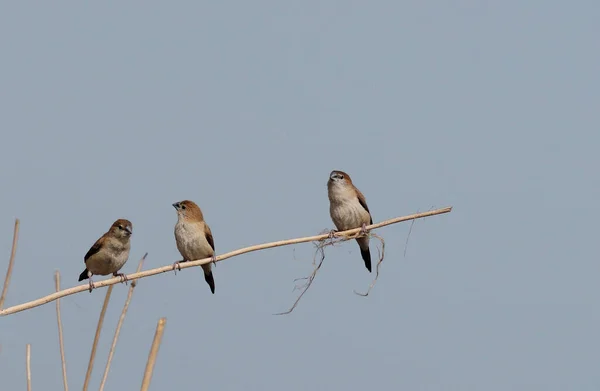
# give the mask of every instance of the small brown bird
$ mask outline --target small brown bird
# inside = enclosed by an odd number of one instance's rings
[[[183,262],[197,260],[212,257],[214,262],[216,262],[214,250],[214,240],[210,229],[204,220],[203,214],[200,208],[193,201],[185,200],[172,204],[177,211],[178,219],[174,231],[178,250],[183,258]],[[204,273],[205,279],[210,288],[213,295],[215,291],[215,284],[211,268],[211,263],[202,265]],[[173,266],[174,271],[179,262],[175,262]]]
[[[366,224],[372,224],[372,219],[364,196],[354,185],[349,175],[344,172],[335,170],[330,173],[328,184],[328,194],[330,202],[330,214],[333,221],[338,230],[341,231],[362,227],[362,233],[366,235]],[[364,236],[356,239],[360,248],[361,254],[367,269],[371,272],[371,258],[369,246],[369,236]]]
[[[118,219],[112,225],[108,231],[103,236],[99,238],[85,255],[84,260],[86,267],[79,277],[79,281],[89,278],[90,292],[95,288],[92,279],[92,275],[107,275],[112,273],[115,276],[120,276],[124,281],[128,281],[126,277],[123,273],[118,273],[128,260],[130,248],[130,237],[132,233],[132,224],[129,220],[123,219]]]

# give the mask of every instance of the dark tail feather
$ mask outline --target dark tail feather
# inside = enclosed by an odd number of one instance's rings
[[[80,274],[78,282],[79,281],[83,281],[81,280],[87,279],[89,278],[88,273],[88,269],[86,269],[88,268],[84,269],[84,271]]]
[[[363,258],[365,265],[369,272],[371,272],[371,256],[369,247],[367,247],[367,248],[363,250],[362,248],[360,249],[362,258]]]
[[[212,294],[216,293],[215,292],[215,284],[213,276],[212,271],[208,270],[210,271],[205,271],[204,276],[205,276],[205,280],[208,284],[210,287]]]

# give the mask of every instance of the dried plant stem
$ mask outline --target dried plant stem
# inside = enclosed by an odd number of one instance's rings
[[[84,383],[83,391],[87,391],[91,377],[93,367],[95,359],[96,351],[100,336],[106,311],[110,298],[112,291],[113,286],[109,286],[105,298],[100,315],[93,343],[89,362]]]
[[[325,254],[324,249],[326,245],[318,244],[313,261],[313,270],[308,277],[299,278],[294,281],[302,280],[306,280],[306,283],[300,286],[297,285],[294,290],[297,289],[301,290],[301,292],[296,299],[292,306],[286,311],[278,313],[272,315],[286,315],[291,313],[296,307],[304,295],[311,286],[316,276],[322,265],[325,258]],[[320,258],[317,262],[317,255],[320,255]],[[325,243],[324,239],[321,243]]]
[[[27,343],[26,348],[26,369],[27,389],[29,391],[31,391],[31,345]]]
[[[141,387],[141,391],[147,391],[149,387],[153,373],[155,363],[165,326],[166,322],[166,318],[159,318],[154,338],[148,358]]]
[[[322,234],[313,236],[284,240],[267,243],[251,246],[233,251],[217,256],[215,260],[220,261],[243,254],[260,250],[289,245],[308,242],[319,241],[328,238],[329,234]],[[32,301],[10,307],[0,311],[0,316],[5,316],[46,304],[59,298],[89,290],[89,284],[84,284],[78,286],[66,289],[43,297]],[[364,227],[370,230],[397,223],[451,212],[452,207],[439,209],[391,219]],[[172,262],[168,265],[157,268],[134,273],[127,276],[130,281],[172,271],[173,269]],[[212,262],[212,258],[205,258],[205,259],[186,262],[180,264],[181,269],[200,266]],[[113,285],[122,282],[121,277],[114,277],[94,283],[96,288]],[[336,235],[340,237],[346,237],[360,232],[361,228],[357,228],[349,230],[337,232]]]
[[[137,284],[137,280],[133,280],[131,284],[129,289],[127,298],[124,305],[121,315],[116,328],[106,365],[99,391],[103,391],[108,375],[110,367],[116,346],[122,325],[124,321],[130,302],[132,297],[133,291]],[[140,260],[138,264],[137,271],[138,272],[142,269],[143,263],[148,254],[147,252]]]
[[[4,284],[2,292],[0,296],[0,309],[4,308],[3,307],[8,288],[9,285],[15,258],[18,240],[19,229],[20,223],[19,219],[16,219],[15,222],[11,254],[6,275]]]
[[[64,390],[68,391],[68,386],[66,368],[66,361],[65,356],[63,335],[62,324],[60,312],[60,300],[57,300],[56,302],[57,324],[58,326],[59,342],[61,359]],[[55,271],[55,287],[57,292],[60,291],[60,275],[59,271]]]

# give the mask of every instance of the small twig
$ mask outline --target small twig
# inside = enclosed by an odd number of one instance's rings
[[[2,292],[0,296],[0,309],[4,308],[3,307],[8,288],[9,285],[15,258],[18,240],[19,229],[20,223],[19,219],[16,219],[15,221],[13,239],[12,245],[11,254],[8,267]]]
[[[147,362],[141,387],[141,391],[147,391],[150,385],[151,380],[153,373],[155,363],[159,348],[162,338],[166,321],[165,317],[159,319],[156,330],[153,342],[150,351]]]
[[[26,371],[27,387],[27,391],[31,391],[31,345],[27,343],[26,348]]]
[[[102,391],[104,388],[107,378],[112,360],[118,339],[122,325],[123,323],[132,297],[133,291],[137,284],[137,280],[133,280],[131,284],[129,289],[127,298],[124,305],[119,321],[117,325],[115,333],[110,350],[104,373],[99,390]],[[138,272],[142,269],[143,263],[146,258],[148,254],[147,252],[140,260],[136,271]]]
[[[368,296],[371,291],[375,285],[378,279],[380,271],[380,266],[384,259],[385,253],[385,243],[384,239],[380,236],[374,233],[370,233],[370,235],[376,238],[380,241],[381,245],[381,250],[380,252],[378,247],[379,256],[379,260],[376,266],[376,275],[372,282],[371,283],[366,293],[360,293],[355,290],[354,289],[354,293],[360,296],[364,296],[364,297]]]
[[[89,284],[85,284],[70,288],[24,303],[0,310],[0,316],[5,316],[46,304],[59,298],[89,290]],[[243,254],[266,249],[294,244],[318,241],[328,238],[327,234],[312,236],[278,241],[255,245],[236,250],[215,257],[217,262]],[[370,231],[382,227],[400,222],[438,215],[451,212],[452,207],[442,208],[442,209],[389,219],[378,223],[366,226],[365,229]],[[146,270],[128,275],[127,279],[131,281],[159,274],[173,271],[173,262],[169,263],[171,264],[153,269]],[[213,262],[213,257],[185,262],[179,265],[181,269],[195,267]],[[115,277],[93,283],[98,288],[109,286],[122,282],[122,277]],[[362,227],[336,233],[341,236],[356,234],[361,231]]]
[[[416,221],[417,220],[413,219],[410,226],[409,231],[409,232],[406,239],[404,252],[403,256],[406,257],[407,249],[410,236],[412,232],[413,227]]]
[[[317,249],[313,258],[313,270],[308,277],[299,278],[294,280],[295,282],[301,280],[306,280],[307,282],[301,286],[295,285],[294,292],[296,289],[301,290],[300,294],[297,298],[291,307],[287,311],[273,314],[274,315],[285,315],[291,313],[296,307],[303,296],[312,284],[316,276],[318,271],[322,265],[325,258],[324,248],[326,245],[324,240],[322,240],[321,243],[317,244]],[[319,261],[315,261],[319,253],[321,255]]]
[[[63,382],[65,391],[68,391],[68,386],[66,368],[66,363],[64,347],[63,334],[61,317],[60,312],[60,300],[56,300],[56,307],[58,330],[60,351],[62,367]],[[59,271],[55,271],[55,287],[57,292],[60,291],[60,275]]]
[[[110,285],[107,291],[100,315],[93,343],[89,362],[83,387],[83,391],[87,391],[91,377],[93,366],[94,364],[96,351],[99,340],[102,327],[106,311],[110,298],[112,291],[113,285]]]

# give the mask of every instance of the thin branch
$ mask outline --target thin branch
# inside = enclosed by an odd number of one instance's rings
[[[27,391],[31,391],[31,345],[27,343],[26,348],[26,371],[27,387]]]
[[[328,238],[328,233],[319,235],[285,240],[278,241],[256,245],[240,249],[223,254],[216,257],[217,262],[243,254],[266,249],[294,244],[317,241]],[[32,301],[10,307],[0,311],[0,316],[5,316],[36,307],[53,301],[59,298],[89,290],[89,284],[84,284],[78,286],[66,289],[43,297]],[[437,215],[451,212],[452,207],[448,207],[435,210],[391,219],[378,223],[366,226],[366,230],[371,230],[385,226],[405,221]],[[134,273],[127,276],[127,280],[133,280],[173,271],[172,262],[168,265],[157,268]],[[212,257],[199,260],[195,260],[190,262],[185,262],[180,264],[181,269],[200,266],[212,262]],[[114,277],[94,283],[96,288],[115,285],[122,282],[122,277]],[[356,228],[350,230],[337,232],[336,235],[343,236],[355,234],[359,232],[362,228]]]
[[[11,254],[7,271],[3,288],[2,293],[0,296],[0,308],[2,310],[5,299],[10,281],[11,276],[15,258],[18,240],[19,229],[20,223],[19,219],[16,219],[15,222],[13,238]]]
[[[119,321],[116,328],[115,334],[113,339],[104,373],[99,390],[103,391],[108,375],[110,367],[116,346],[122,325],[125,317],[132,297],[133,291],[137,284],[137,280],[133,280],[131,284],[129,289],[127,298],[124,305]],[[140,260],[138,264],[137,271],[138,272],[142,269],[143,263],[146,258],[148,254],[147,252]]]
[[[62,370],[64,389],[66,391],[68,391],[68,386],[66,368],[66,363],[64,347],[63,334],[62,324],[60,312],[60,300],[56,300],[56,307],[57,319],[59,338],[60,351],[62,366]],[[57,292],[60,291],[60,272],[56,270],[55,275],[55,287]]]
[[[150,385],[151,380],[153,373],[155,363],[159,348],[162,338],[166,321],[165,317],[159,319],[156,330],[154,338],[148,358],[141,387],[141,391],[147,391]]]
[[[93,343],[89,362],[83,387],[83,391],[87,391],[91,377],[92,370],[94,364],[96,351],[106,311],[110,298],[112,292],[113,286],[111,285],[107,290],[105,298],[100,315]]]

